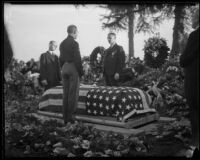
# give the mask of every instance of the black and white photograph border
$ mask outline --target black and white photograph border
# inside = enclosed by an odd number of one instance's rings
[[[4,42],[2,58],[3,64],[3,106],[2,110],[3,116],[3,132],[4,152],[3,158],[23,158],[30,157],[34,158],[97,157],[168,157],[199,158],[199,2],[166,3],[152,2],[124,2],[94,3],[86,2],[81,4],[73,2],[38,2],[3,2],[3,37]]]

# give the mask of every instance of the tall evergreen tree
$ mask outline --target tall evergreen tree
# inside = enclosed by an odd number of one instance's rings
[[[101,7],[106,8],[110,11],[109,15],[103,15],[102,19],[100,20],[107,20],[107,22],[103,22],[103,29],[108,28],[110,28],[116,30],[128,30],[129,48],[129,59],[134,56],[134,37],[135,33],[146,32],[154,32],[157,26],[162,22],[164,18],[163,13],[165,13],[166,12],[161,12],[161,10],[166,10],[166,5],[160,4],[154,4],[156,5],[148,4],[136,4],[116,5],[109,5],[111,4],[104,6]]]

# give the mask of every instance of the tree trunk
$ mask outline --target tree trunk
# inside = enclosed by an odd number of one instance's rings
[[[185,37],[184,28],[184,19],[185,13],[186,15],[184,8],[185,10],[185,6],[183,5],[178,4],[176,5],[175,6],[174,12],[175,18],[173,30],[173,38],[172,47],[171,51],[170,56],[169,58],[171,59],[175,58],[180,55],[183,50],[183,42]]]
[[[131,57],[134,57],[134,13],[133,13],[129,15],[128,18],[128,32],[129,46],[129,59],[130,61]]]

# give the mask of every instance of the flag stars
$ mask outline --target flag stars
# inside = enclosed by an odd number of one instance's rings
[[[139,105],[135,104],[135,108],[138,108],[138,106]]]
[[[116,98],[116,96],[112,96],[114,97],[111,99],[115,100]]]
[[[106,110],[109,110],[109,106],[107,104],[106,106]]]
[[[86,112],[91,113],[91,111],[89,110]]]
[[[92,103],[94,104],[92,105],[96,107],[96,103]]]
[[[128,106],[127,104],[126,109],[130,110],[130,108],[131,108],[129,104]]]
[[[103,115],[103,112],[101,110],[100,115]]]
[[[121,91],[117,90],[116,93],[119,93]]]
[[[102,103],[100,103],[99,106],[101,109],[103,107]]]
[[[103,97],[104,96],[100,96],[99,99],[101,100]]]
[[[128,98],[131,99],[133,98],[129,95]]]
[[[117,117],[119,115],[119,111],[117,109],[116,113]]]
[[[120,105],[118,105],[121,110],[122,106],[119,104]]]
[[[109,101],[109,97],[106,97],[106,101]]]
[[[93,98],[96,99],[97,97],[97,95],[94,95]]]
[[[90,104],[90,102],[87,102],[88,107]]]
[[[102,93],[105,93],[106,91],[107,90],[103,90]]]
[[[111,91],[107,92],[110,94],[113,92]]]
[[[123,98],[122,101],[123,102],[125,103],[126,102],[126,98]]]
[[[90,98],[92,96],[89,94],[88,93],[87,98]]]
[[[97,113],[97,111],[95,109],[93,113],[96,115]]]
[[[113,105],[112,103],[111,108],[114,109],[114,104]]]

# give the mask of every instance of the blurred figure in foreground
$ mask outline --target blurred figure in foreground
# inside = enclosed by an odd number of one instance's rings
[[[184,84],[185,94],[187,101],[188,104],[190,108],[190,117],[192,133],[192,145],[191,150],[194,150],[194,155],[198,152],[199,148],[199,9],[197,9],[192,18],[192,26],[195,30],[189,35],[189,38],[186,47],[184,51],[180,57],[180,66],[184,68],[185,77]]]

